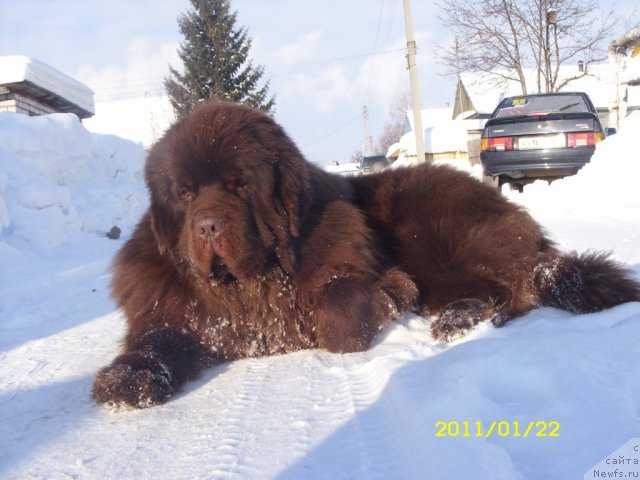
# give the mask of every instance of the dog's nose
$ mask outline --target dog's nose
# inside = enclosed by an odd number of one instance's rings
[[[224,226],[224,221],[219,217],[212,215],[207,215],[198,219],[195,226],[196,234],[201,238],[205,240],[212,240],[223,230]]]

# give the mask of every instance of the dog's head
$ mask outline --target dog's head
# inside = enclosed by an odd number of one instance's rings
[[[151,198],[150,210],[153,230],[161,254],[170,255],[178,262],[187,262],[197,274],[217,282],[245,279],[259,274],[276,261],[288,274],[294,270],[296,258],[295,245],[309,202],[309,172],[306,163],[298,149],[271,117],[250,107],[210,100],[195,108],[193,112],[173,125],[149,153],[145,169],[145,176]]]

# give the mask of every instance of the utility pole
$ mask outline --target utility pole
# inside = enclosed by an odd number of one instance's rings
[[[372,155],[372,140],[369,135],[368,124],[368,107],[364,105],[363,109],[364,131],[364,156]]]
[[[405,19],[405,25],[407,41],[407,55],[408,67],[410,75],[410,83],[414,124],[414,133],[416,145],[416,154],[418,163],[426,161],[424,145],[424,132],[422,125],[421,111],[416,60],[416,44],[413,33],[413,24],[412,20],[410,0],[403,0]]]
[[[545,58],[546,80],[546,93],[553,91],[553,80],[551,72],[551,60],[550,29],[550,25],[553,25],[555,30],[557,23],[557,10],[553,8],[549,8],[546,12],[546,28],[545,51]]]

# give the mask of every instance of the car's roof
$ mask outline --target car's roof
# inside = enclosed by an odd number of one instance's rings
[[[587,96],[586,92],[548,92],[546,93],[525,94],[519,95],[515,95],[503,98],[502,100],[517,98],[539,97],[552,96],[573,96],[578,95]]]

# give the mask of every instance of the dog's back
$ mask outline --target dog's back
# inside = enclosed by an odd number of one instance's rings
[[[558,251],[537,222],[523,209],[505,199],[498,190],[481,183],[465,173],[446,166],[421,165],[417,167],[385,171],[379,174],[351,179],[354,202],[366,213],[386,252],[404,270],[414,278],[420,290],[420,309],[423,314],[440,314],[434,325],[434,335],[448,340],[456,336],[450,332],[452,322],[458,322],[460,316],[466,317],[465,325],[488,319],[499,325],[540,305],[548,305],[576,312],[585,312],[599,310],[630,301],[640,301],[640,285],[632,279],[627,271],[604,254],[563,254]],[[437,332],[439,321],[441,328],[446,323],[447,333]]]

